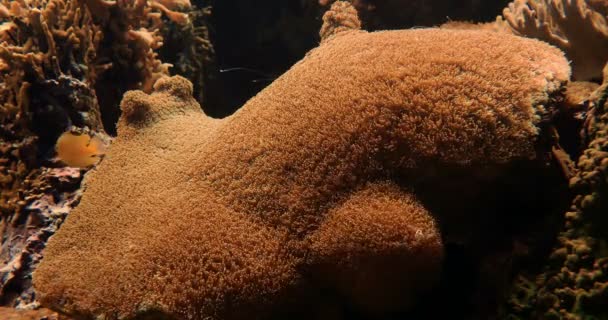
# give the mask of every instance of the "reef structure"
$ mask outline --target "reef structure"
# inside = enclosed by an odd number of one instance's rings
[[[519,274],[507,304],[507,314],[512,319],[540,318],[545,319],[568,319],[605,318],[608,314],[605,308],[605,302],[608,296],[608,254],[605,247],[608,236],[605,230],[607,223],[605,214],[608,207],[607,201],[608,165],[608,103],[608,64],[604,69],[604,83],[588,97],[590,105],[586,122],[582,131],[585,148],[577,162],[576,173],[570,180],[570,186],[576,195],[569,209],[565,214],[565,223],[554,247],[544,266],[537,272],[523,271]]]
[[[496,25],[504,24],[503,30],[508,30],[518,35],[540,39],[558,47],[563,50],[572,62],[573,68],[573,79],[579,81],[588,81],[592,80],[601,81],[603,67],[608,61],[608,19],[605,1],[566,0],[562,1],[546,0],[515,0],[504,9],[502,17],[497,18]]]
[[[58,137],[68,130],[109,140],[106,132],[113,133],[119,113],[119,103],[125,91],[135,89],[151,90],[153,84],[158,78],[169,74],[169,65],[161,61],[158,56],[165,32],[174,25],[183,26],[185,31],[171,38],[183,37],[188,39],[182,46],[193,46],[199,53],[209,48],[200,37],[206,35],[195,30],[185,10],[194,10],[187,1],[86,1],[38,0],[11,1],[3,0],[0,4],[0,230],[2,237],[0,256],[4,266],[0,271],[0,304],[25,309],[36,307],[35,295],[31,287],[31,271],[36,267],[47,239],[59,226],[72,207],[78,204],[81,194],[80,183],[90,164],[70,167],[55,158],[55,145]],[[191,58],[186,56],[180,64],[186,65]]]
[[[12,308],[0,307],[0,317],[4,320],[66,320],[65,316],[60,318],[57,312],[52,311],[47,309],[31,310],[16,310]]]
[[[541,139],[571,70],[561,51],[540,41],[491,32],[431,29],[366,33],[356,29],[352,10],[338,2],[325,17],[322,44],[227,119],[213,119],[205,116],[192,96],[192,84],[180,77],[158,79],[153,94],[137,91],[128,92],[122,102],[117,137],[102,163],[85,178],[87,189],[81,202],[49,242],[43,261],[33,276],[43,306],[79,317],[125,318],[152,315],[180,318],[252,319],[294,310],[314,312],[315,299],[304,299],[321,287],[331,290],[368,315],[382,315],[409,307],[419,294],[431,288],[439,276],[443,257],[442,238],[436,216],[421,199],[443,199],[442,195],[418,193],[416,182],[443,177],[467,177],[468,184],[495,178],[514,161],[544,161],[551,148]]]
[[[562,1],[546,0],[515,0],[508,4],[501,15],[493,22],[485,23],[474,23],[459,21],[451,21],[444,24],[442,28],[459,29],[477,29],[514,34],[520,36],[539,39],[562,49],[572,64],[572,77],[574,81],[593,81],[598,83],[602,81],[602,68],[608,61],[608,18],[605,1],[566,0]]]

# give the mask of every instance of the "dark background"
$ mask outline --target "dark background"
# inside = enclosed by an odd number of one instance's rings
[[[212,6],[211,22],[209,26],[211,41],[215,50],[215,63],[209,70],[209,80],[206,84],[204,95],[203,108],[208,115],[221,118],[231,114],[250,98],[283,73],[309,50],[317,46],[319,41],[318,33],[321,25],[323,12],[330,6],[320,6],[316,0],[222,0],[207,1],[195,0],[194,4],[199,7]],[[364,28],[370,31],[386,29],[400,29],[418,26],[437,26],[450,20],[459,21],[490,22],[494,20],[508,3],[507,0],[375,0],[359,2],[360,14]],[[374,9],[368,10],[371,5]]]

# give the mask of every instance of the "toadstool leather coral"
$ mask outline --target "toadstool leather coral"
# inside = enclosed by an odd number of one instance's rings
[[[125,94],[117,137],[100,165],[86,177],[86,190],[81,203],[48,244],[43,261],[33,277],[43,306],[80,317],[128,318],[152,312],[183,319],[240,319],[263,318],[295,300],[302,304],[307,292],[321,286],[335,290],[367,314],[380,315],[407,307],[438,278],[443,252],[441,235],[432,212],[418,199],[413,179],[439,174],[445,166],[473,174],[482,169],[536,156],[537,141],[542,124],[552,112],[551,103],[569,77],[569,66],[561,51],[539,41],[480,31],[423,29],[369,33],[357,30],[335,33],[228,119],[212,119],[204,115],[192,96],[192,85],[182,77],[162,78],[151,95],[136,90]]]

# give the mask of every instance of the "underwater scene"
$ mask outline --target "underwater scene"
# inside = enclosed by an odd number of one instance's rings
[[[318,320],[503,319],[608,320],[608,0],[0,0],[0,320]]]

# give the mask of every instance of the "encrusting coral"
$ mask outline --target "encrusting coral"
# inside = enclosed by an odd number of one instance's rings
[[[29,169],[22,163],[18,163],[17,152],[11,152],[0,168],[10,173],[13,169],[18,179],[3,174],[0,186],[5,188],[0,199],[3,203],[0,207],[4,216],[0,223],[0,231],[3,237],[0,258],[5,263],[0,270],[2,281],[1,295],[3,303],[25,309],[36,307],[35,294],[31,286],[31,273],[42,257],[41,253],[45,243],[48,239],[59,227],[63,220],[80,199],[81,193],[79,189],[82,178],[82,172],[75,168],[47,168]]]
[[[361,29],[361,24],[356,10],[353,6],[346,2],[338,1],[324,14],[324,22],[319,33],[322,40],[329,38],[330,36],[344,31]]]
[[[552,103],[569,77],[569,65],[560,51],[539,41],[489,32],[428,29],[369,33],[360,31],[335,33],[233,115],[220,121],[205,116],[192,96],[192,84],[180,77],[159,79],[151,96],[141,91],[128,92],[123,101],[117,137],[102,163],[86,178],[87,190],[80,204],[48,244],[43,262],[33,276],[43,306],[82,317],[124,318],[142,314],[161,314],[182,318],[250,319],[277,312],[282,305],[314,303],[305,299],[295,299],[320,286],[331,289],[365,312],[376,315],[402,309],[414,302],[417,295],[431,287],[439,275],[443,253],[442,240],[435,219],[418,197],[414,182],[454,169],[473,179],[479,171],[498,170],[513,161],[535,161],[538,154],[547,152],[537,142],[554,109]]]
[[[98,34],[87,15],[82,15],[76,4],[57,1],[2,1],[3,21],[1,30],[0,59],[4,67],[0,71],[0,205],[1,214],[0,229],[2,236],[1,258],[5,265],[0,271],[0,285],[3,304],[23,308],[29,308],[36,305],[30,274],[41,258],[41,252],[48,237],[54,233],[69,211],[79,200],[79,186],[82,176],[81,170],[53,168],[50,164],[42,165],[41,161],[58,135],[69,125],[86,126],[95,131],[103,130],[94,91],[86,83],[86,75],[82,71],[91,57],[90,49],[95,45]]]

